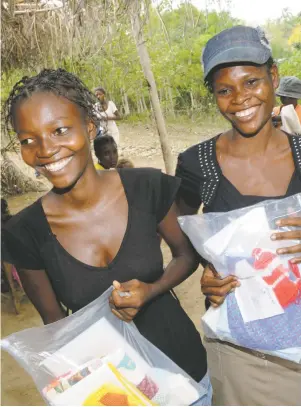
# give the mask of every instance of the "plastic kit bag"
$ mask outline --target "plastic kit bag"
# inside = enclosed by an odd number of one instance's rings
[[[301,265],[293,264],[290,260],[297,255],[276,255],[276,249],[291,246],[301,243],[293,240],[275,241],[271,240],[271,235],[275,232],[293,231],[294,227],[277,227],[275,222],[280,218],[301,217],[301,193],[296,195],[280,200],[269,200],[253,206],[224,213],[210,213],[201,215],[185,216],[179,218],[180,226],[201,256],[214,265],[217,272],[223,277],[234,275],[239,278],[241,285],[233,292],[228,294],[224,303],[218,308],[210,307],[202,319],[205,333],[208,337],[229,341],[244,347],[257,350],[300,363],[301,355]]]
[[[36,385],[48,404],[53,405],[94,405],[189,405],[193,403],[205,394],[206,390],[189,376],[157,348],[141,335],[133,323],[126,323],[120,320],[111,313],[108,300],[113,288],[110,288],[100,297],[76,313],[54,323],[41,327],[28,329],[11,335],[1,341],[1,347],[10,353],[32,377]]]

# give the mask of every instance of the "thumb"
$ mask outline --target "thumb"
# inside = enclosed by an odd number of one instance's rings
[[[136,286],[137,288],[136,280],[129,280],[129,281],[121,283],[119,283],[119,285],[118,290],[122,292],[131,291],[135,290]]]
[[[114,280],[113,283],[113,285],[114,289],[119,290],[121,289],[121,285],[118,281]]]

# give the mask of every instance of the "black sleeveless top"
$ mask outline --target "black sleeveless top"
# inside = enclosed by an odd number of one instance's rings
[[[217,159],[216,150],[216,142],[219,136],[210,139],[193,146],[179,155],[176,176],[181,178],[182,182],[179,191],[179,196],[190,206],[194,208],[199,208],[202,203],[204,205],[203,212],[225,212],[253,205],[268,199],[280,199],[301,192],[301,136],[286,135],[289,140],[295,165],[295,169],[285,195],[277,197],[242,195],[228,179],[223,175]]]
[[[36,202],[13,217],[5,226],[2,236],[2,259],[21,268],[32,270],[46,270],[58,300],[74,312],[80,309],[98,297],[111,286],[114,280],[124,282],[135,278],[148,283],[156,281],[163,273],[163,259],[156,227],[165,216],[173,203],[181,180],[164,174],[159,170],[144,168],[142,169],[120,169],[119,172],[128,202],[129,212],[127,229],[119,251],[111,263],[106,267],[95,267],[85,264],[71,256],[60,244],[51,231],[40,200]],[[194,325],[172,294],[169,292],[156,298],[145,306],[137,315],[134,321],[141,334],[160,349],[193,378],[199,382],[207,372],[206,354],[199,334]]]
[[[219,136],[210,139],[193,146],[179,155],[176,174],[182,181],[178,194],[185,203],[193,208],[199,208],[203,203],[203,212],[225,212],[253,205],[268,199],[280,199],[301,192],[301,136],[296,136],[287,134],[290,144],[295,165],[295,169],[285,195],[277,197],[271,197],[244,195],[240,193],[232,183],[223,175],[217,159],[216,150],[216,142]],[[200,257],[200,263],[205,267],[208,262],[204,259]],[[210,305],[208,298],[206,298],[205,304],[207,310]]]

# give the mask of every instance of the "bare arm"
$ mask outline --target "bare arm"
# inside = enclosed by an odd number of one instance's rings
[[[46,270],[33,270],[17,269],[24,289],[28,297],[35,307],[39,313],[45,325],[54,322],[63,318],[66,316],[62,308],[57,299],[51,284],[45,271]]]
[[[182,231],[177,220],[177,208],[174,203],[168,213],[159,225],[158,231],[170,248],[172,255],[172,259],[166,268],[162,277],[153,284],[153,296],[156,296],[173,288],[182,282],[198,268],[198,257],[195,252],[189,241]]]
[[[119,112],[118,111],[117,109],[113,114],[113,116],[108,116],[107,115],[106,120],[112,120],[116,121],[117,120],[121,120],[122,118]]]

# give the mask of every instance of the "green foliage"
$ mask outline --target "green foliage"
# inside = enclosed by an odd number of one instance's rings
[[[34,74],[43,67],[62,67],[78,75],[91,90],[97,86],[103,86],[122,112],[126,95],[131,115],[128,119],[134,121],[141,117],[149,117],[150,105],[148,93],[148,85],[145,81],[131,32],[130,22],[125,8],[113,6],[119,2],[102,1],[86,2],[85,12],[71,18],[56,12],[45,21],[45,16],[38,15],[33,23],[33,16],[24,15],[14,19],[15,26],[23,32],[34,25],[36,31],[25,36],[22,41],[27,41],[27,45],[17,48],[18,53],[14,58],[12,53],[15,48],[10,45],[20,40],[10,25],[10,43],[4,47],[2,85],[2,101],[6,99],[14,83],[24,75]],[[203,84],[203,75],[200,59],[202,50],[209,38],[224,29],[240,23],[227,12],[210,12],[200,11],[189,2],[184,2],[177,8],[172,7],[172,0],[162,0],[157,7],[151,7],[145,21],[144,32],[158,89],[162,106],[166,116],[186,114],[192,117],[195,112],[213,112],[214,101]],[[301,16],[293,16],[286,12],[276,21],[270,21],[265,27],[271,42],[275,58],[280,60],[279,67],[282,75],[300,75],[301,51],[296,27],[301,24]]]
[[[300,71],[301,63],[301,49],[296,49],[291,56],[279,64],[279,71],[281,76],[295,76],[301,79],[301,69]]]

